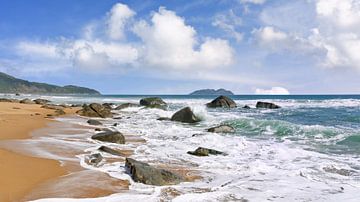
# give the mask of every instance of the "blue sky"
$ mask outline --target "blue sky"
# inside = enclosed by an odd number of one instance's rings
[[[227,88],[238,94],[303,94],[360,93],[360,0],[207,0],[189,1],[185,0],[161,1],[134,0],[130,1],[94,0],[36,0],[32,1],[22,0],[0,0],[0,71],[25,79],[62,85],[73,84],[95,88],[103,93],[134,94],[184,94],[202,88]]]

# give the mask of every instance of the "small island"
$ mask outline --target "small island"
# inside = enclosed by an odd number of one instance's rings
[[[214,89],[205,89],[197,90],[189,94],[190,95],[228,95],[226,96],[234,95],[234,93],[228,90],[226,90],[222,88],[216,90]]]

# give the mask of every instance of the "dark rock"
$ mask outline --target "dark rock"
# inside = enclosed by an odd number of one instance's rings
[[[76,112],[78,114],[82,116],[93,117],[111,118],[113,116],[110,110],[106,108],[100,104],[96,103],[93,103],[89,105],[84,104],[82,109]]]
[[[163,121],[170,121],[171,119],[172,118],[165,117],[161,117],[156,120]]]
[[[197,118],[190,108],[191,107],[186,107],[176,112],[171,118],[172,121],[184,122],[185,123],[195,123],[201,121],[199,118]]]
[[[112,108],[113,104],[114,103],[103,103],[102,106],[107,109],[110,110],[112,110],[113,106]]]
[[[135,182],[138,182],[151,185],[163,186],[164,185],[172,185],[180,183],[184,179],[176,174],[166,170],[156,168],[146,163],[138,161],[135,160],[130,158],[126,158],[125,165],[125,167],[127,171]]]
[[[60,109],[56,109],[54,112],[55,117],[56,116],[65,115],[66,114],[64,110]]]
[[[39,104],[43,105],[52,101],[44,99],[34,99],[36,100],[32,100],[37,104]]]
[[[114,127],[118,126],[118,123],[114,123],[113,125]]]
[[[19,101],[21,102],[19,103],[26,104],[35,104],[35,102],[27,98]]]
[[[111,132],[113,131],[107,128],[96,128],[93,130],[98,131],[103,131],[107,132]]]
[[[121,152],[106,146],[102,146],[98,148],[99,151],[100,149],[100,151],[108,153],[114,155],[119,156],[123,156]]]
[[[46,104],[40,107],[42,108],[56,110],[62,110],[65,108],[62,106],[51,104]]]
[[[85,160],[87,164],[95,166],[97,166],[103,159],[102,155],[99,153],[94,153],[96,154],[92,154],[88,156],[87,157]]]
[[[220,96],[218,97],[211,102],[206,104],[208,106],[206,107],[213,108],[221,107],[224,108],[236,108],[236,104],[231,98],[224,96]]]
[[[124,135],[117,131],[106,131],[104,132],[103,132],[96,134],[91,137],[92,139],[101,141],[106,142],[116,143],[121,144],[125,144],[125,139]]]
[[[257,101],[256,108],[263,108],[272,109],[276,109],[281,108],[281,107],[273,103],[265,102],[263,102],[259,101],[258,103]]]
[[[241,108],[245,109],[250,109],[250,106],[246,105]]]
[[[90,119],[86,122],[90,125],[102,125],[102,123],[100,121],[92,119]]]
[[[16,99],[10,99],[4,98],[0,98],[0,102],[8,102],[15,103],[19,103],[20,101]]]
[[[188,151],[187,153],[192,155],[199,156],[209,156],[209,154],[214,155],[225,155],[225,153],[223,152],[212,149],[205,148],[201,147],[199,147],[194,151]]]
[[[167,108],[167,105],[161,98],[157,97],[150,97],[148,98],[144,98],[140,100],[140,104],[141,106],[145,106],[150,108],[154,108],[165,109]]]
[[[18,93],[16,93],[15,96],[20,96],[20,94]]]
[[[115,110],[120,110],[131,107],[139,107],[140,105],[132,103],[125,103],[123,104],[122,104],[116,107]]]
[[[218,126],[207,129],[208,132],[219,133],[234,133],[235,131],[235,130],[232,126],[228,125],[222,125]]]
[[[332,166],[327,166],[329,167],[324,167],[323,170],[330,173],[337,174],[345,176],[350,176],[356,173],[355,172],[355,171],[350,170],[341,168],[341,169],[336,168]]]

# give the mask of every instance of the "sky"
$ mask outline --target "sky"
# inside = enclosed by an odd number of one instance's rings
[[[237,94],[360,94],[360,0],[198,0],[194,1],[182,0],[133,0],[129,1],[101,0],[0,0],[0,71],[23,79],[60,85],[72,84],[94,88],[105,94],[186,94],[198,89],[207,88],[226,88]]]

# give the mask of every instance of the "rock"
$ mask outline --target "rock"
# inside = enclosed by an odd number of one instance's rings
[[[87,156],[85,160],[87,164],[95,166],[97,166],[103,159],[102,155],[99,153],[94,153],[96,154],[92,154],[88,156]]]
[[[115,123],[111,126],[115,126],[114,127],[118,126],[118,123]]]
[[[92,103],[89,105],[84,104],[82,109],[76,112],[78,114],[82,116],[93,117],[110,118],[113,116],[110,110],[106,108],[100,104],[96,103]]]
[[[27,98],[19,101],[21,102],[19,103],[26,104],[34,104],[36,103],[31,100]]]
[[[171,121],[175,121],[187,123],[195,123],[201,121],[199,118],[197,118],[190,108],[191,107],[186,107],[178,111],[171,117]]]
[[[98,131],[103,131],[107,132],[111,132],[113,131],[107,128],[96,128],[93,130]]]
[[[16,93],[15,96],[20,96],[20,94],[18,93]]]
[[[55,117],[56,116],[65,115],[66,114],[64,110],[60,109],[56,109],[54,112]]]
[[[120,110],[131,107],[139,107],[140,105],[132,103],[125,103],[123,104],[122,104],[116,107],[115,110]]]
[[[144,98],[140,100],[140,104],[141,106],[145,106],[150,108],[154,108],[165,109],[167,108],[167,105],[161,98],[157,97],[150,97],[148,98]]]
[[[109,110],[112,110],[113,106],[112,108],[113,104],[114,103],[103,103],[102,106]]]
[[[46,104],[40,107],[42,108],[56,110],[62,110],[65,108],[62,106],[51,104]]]
[[[225,153],[223,152],[212,149],[205,148],[201,147],[199,147],[194,151],[188,151],[187,153],[192,155],[199,156],[209,156],[209,154],[214,155],[225,155]]]
[[[170,121],[171,119],[172,118],[165,117],[161,117],[156,120],[163,121]]]
[[[123,156],[122,153],[116,150],[106,146],[102,146],[98,148],[99,151],[100,149],[100,151],[108,153],[114,155],[119,156]]]
[[[211,108],[223,107],[221,108],[235,108],[237,107],[235,102],[230,98],[225,96],[220,96],[218,97],[211,102],[205,105],[208,107]]]
[[[19,103],[20,101],[16,99],[10,99],[4,98],[0,98],[0,102],[8,102],[15,103]]]
[[[250,109],[250,106],[246,105],[241,108],[245,109]]]
[[[257,101],[256,108],[263,108],[272,109],[276,109],[281,108],[281,107],[273,103],[265,102],[263,102],[259,101],[258,103]]]
[[[43,105],[52,101],[44,99],[34,99],[36,100],[32,100],[37,104],[39,104]]]
[[[184,179],[176,174],[166,170],[156,168],[146,163],[138,161],[135,160],[130,158],[126,158],[125,165],[125,167],[127,171],[131,176],[134,181],[146,184],[153,185],[161,186],[166,185],[174,185],[180,183]]]
[[[337,174],[345,176],[350,176],[356,173],[355,172],[355,171],[350,170],[341,168],[342,169],[339,169],[333,166],[327,166],[329,167],[324,167],[323,170],[330,173]]]
[[[98,133],[92,136],[91,138],[95,140],[99,140],[99,141],[115,143],[120,144],[125,144],[125,139],[124,135],[117,131],[106,131],[104,132]]]
[[[234,133],[235,131],[235,130],[232,126],[228,125],[222,125],[218,126],[207,129],[208,132],[219,133]]]
[[[92,119],[90,119],[86,122],[90,125],[102,125],[102,123],[100,121]]]

